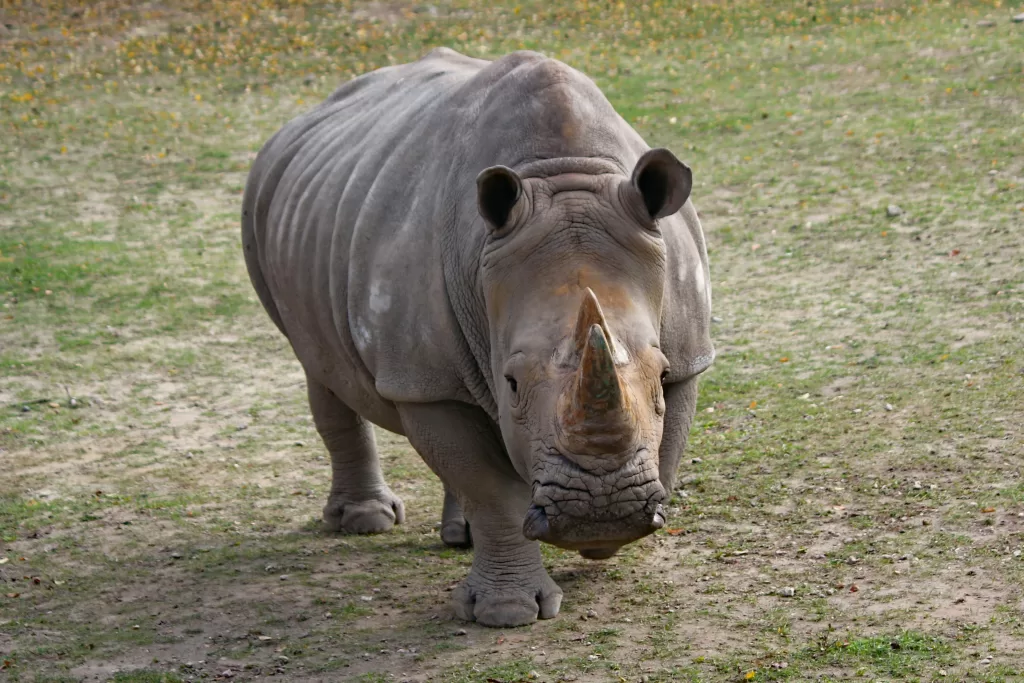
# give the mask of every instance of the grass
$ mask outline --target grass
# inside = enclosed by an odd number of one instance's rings
[[[1011,680],[1024,676],[1022,432],[1024,184],[1021,30],[1000,2],[844,3],[650,3],[445,0],[433,3],[176,1],[160,4],[66,2],[5,7],[0,38],[0,509],[0,680],[200,681],[231,671],[235,681],[273,675],[288,679],[484,681]],[[566,594],[560,618],[523,629],[494,631],[454,622],[447,589],[468,570],[470,555],[441,548],[436,532],[442,488],[402,438],[378,434],[385,474],[408,508],[407,525],[384,537],[360,538],[325,535],[317,522],[330,474],[306,407],[302,372],[250,289],[238,245],[238,205],[253,153],[280,125],[359,72],[416,58],[438,44],[486,58],[523,48],[540,50],[585,71],[650,144],[670,147],[692,167],[711,258],[717,362],[703,377],[698,412],[667,529],[600,565],[545,547],[544,560]]]

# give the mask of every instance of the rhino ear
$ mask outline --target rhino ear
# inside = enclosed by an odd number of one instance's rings
[[[652,220],[674,214],[683,206],[689,197],[692,186],[692,174],[690,168],[675,157],[669,150],[662,148],[648,150],[638,161],[631,176],[631,185],[640,194],[647,212]]]
[[[501,229],[505,226],[514,207],[521,197],[522,183],[520,176],[513,170],[504,166],[493,166],[482,171],[477,177],[478,210],[491,229],[496,231]]]

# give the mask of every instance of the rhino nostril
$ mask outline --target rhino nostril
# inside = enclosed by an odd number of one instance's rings
[[[547,535],[549,531],[549,524],[547,515],[543,507],[533,505],[528,512],[524,521],[523,528],[523,533],[526,538],[530,540],[537,540]]]
[[[656,529],[661,528],[665,525],[664,509],[662,505],[658,504],[651,520],[651,526]]]

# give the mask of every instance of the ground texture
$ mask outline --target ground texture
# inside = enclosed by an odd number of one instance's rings
[[[1022,8],[994,2],[660,2],[439,0],[429,3],[294,0],[34,3],[13,1],[0,8],[0,681],[356,680],[469,681],[1020,680],[1024,675],[1024,65]],[[308,414],[301,369],[257,302],[245,274],[239,246],[239,197],[254,153],[271,132],[358,72],[416,58],[438,44],[488,58],[525,46],[559,58],[589,73],[650,144],[668,146],[692,166],[712,262],[717,363],[704,376],[698,413],[667,528],[602,564],[545,548],[548,569],[567,593],[560,617],[524,629],[490,630],[454,621],[448,591],[468,570],[470,554],[443,548],[437,535],[442,488],[402,438],[378,435],[387,477],[407,503],[408,523],[384,537],[341,537],[320,529],[330,470]]]

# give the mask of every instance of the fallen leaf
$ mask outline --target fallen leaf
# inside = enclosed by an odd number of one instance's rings
[[[757,400],[753,401],[749,404],[749,409],[755,409],[757,406]]]
[[[745,674],[745,680],[753,680],[756,676],[756,670],[751,670]]]
[[[683,528],[676,528],[672,529],[666,529],[666,533],[670,535],[675,536],[682,534],[686,530]]]
[[[6,597],[11,598],[18,598],[20,595],[20,593],[8,593],[7,592]]]
[[[787,357],[781,357],[779,360],[780,363],[785,363],[789,362],[789,358]]]
[[[852,584],[848,590],[852,593],[858,592],[859,590],[858,586],[856,584]]]
[[[997,509],[993,507],[986,507],[981,509],[982,514],[983,513],[994,513]]]
[[[950,253],[950,257],[954,257],[960,254],[960,250],[958,249],[953,249]]]

